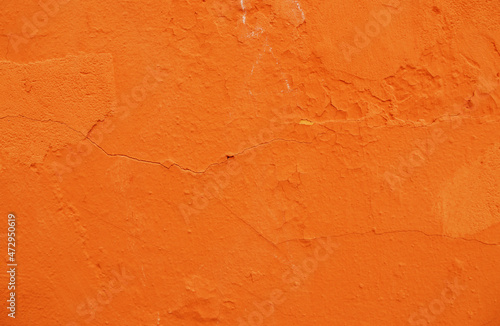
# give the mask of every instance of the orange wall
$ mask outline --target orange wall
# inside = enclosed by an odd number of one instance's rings
[[[0,2],[0,251],[4,257],[0,271],[0,325],[36,326],[129,325],[134,326],[183,325],[252,326],[259,325],[370,326],[405,325],[500,326],[500,19],[499,1],[431,0],[320,1],[304,0],[161,0],[119,1],[69,0],[7,0]],[[8,213],[16,215],[16,318],[8,317]]]

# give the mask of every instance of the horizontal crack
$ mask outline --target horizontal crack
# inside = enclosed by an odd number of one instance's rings
[[[277,138],[248,147],[237,153],[229,155],[225,155],[226,159],[222,162],[217,162],[209,164],[204,170],[200,171],[193,170],[189,168],[184,167],[175,162],[169,165],[166,165],[161,162],[147,160],[134,157],[125,154],[117,153],[108,153],[104,148],[99,145],[89,137],[80,131],[61,121],[49,119],[43,120],[28,117],[21,115],[15,116],[8,116],[0,117],[0,119],[11,118],[22,118],[33,121],[45,123],[46,122],[58,123],[81,135],[85,139],[89,140],[93,145],[99,149],[108,156],[115,157],[120,157],[125,158],[139,162],[144,163],[156,165],[160,166],[169,170],[172,166],[176,166],[181,170],[190,172],[194,174],[203,174],[207,172],[211,167],[219,165],[224,163],[228,160],[244,153],[249,150],[275,142],[291,142],[305,144],[310,144],[313,142],[302,142],[302,141],[279,138]]]
[[[475,239],[471,239],[459,237],[454,237],[442,234],[429,234],[423,231],[419,230],[396,230],[392,231],[387,231],[378,233],[374,231],[360,232],[356,232],[341,234],[320,237],[314,238],[297,238],[285,240],[276,244],[278,245],[289,242],[293,241],[308,240],[315,240],[321,238],[326,238],[330,237],[334,238],[338,238],[356,235],[365,235],[372,234],[377,236],[381,236],[389,234],[406,233],[419,233],[424,235],[428,237],[433,237],[446,238],[456,240],[460,240],[480,243],[484,245],[495,246],[500,245],[500,243],[490,243]]]
[[[144,163],[154,164],[169,169],[173,166],[175,166],[182,170],[190,172],[194,174],[203,174],[207,172],[210,168],[224,163],[228,160],[242,154],[247,151],[261,146],[280,141],[285,142],[291,142],[305,144],[309,144],[312,142],[304,142],[293,140],[284,139],[278,138],[252,146],[246,148],[240,152],[230,155],[230,157],[226,156],[226,159],[222,162],[218,162],[209,164],[204,170],[200,171],[193,170],[189,168],[183,167],[177,163],[173,163],[168,166],[160,162],[146,160],[133,157],[125,154],[113,153],[109,153],[91,139],[87,137],[86,138],[107,155],[110,156],[127,158],[136,161]]]

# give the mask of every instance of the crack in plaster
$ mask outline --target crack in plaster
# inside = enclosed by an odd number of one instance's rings
[[[109,153],[102,147],[95,142],[89,137],[80,131],[76,129],[61,121],[49,119],[42,120],[28,117],[21,115],[15,116],[8,116],[0,117],[0,119],[11,118],[22,118],[33,121],[45,123],[46,122],[50,122],[60,124],[66,127],[79,134],[92,143],[96,147],[108,156],[115,157],[120,157],[125,158],[139,162],[149,164],[158,165],[165,168],[169,170],[172,166],[176,166],[181,170],[193,173],[194,174],[204,174],[212,167],[220,165],[224,163],[230,159],[242,154],[252,149],[269,144],[276,142],[290,142],[304,144],[310,144],[313,142],[306,142],[290,139],[277,138],[248,147],[239,152],[233,154],[229,154],[223,155],[227,158],[222,162],[217,162],[209,164],[204,170],[200,171],[193,170],[189,168],[184,167],[177,163],[173,163],[169,165],[165,165],[164,163],[160,162],[142,159],[127,155],[128,154],[114,153]]]
[[[442,234],[430,234],[425,232],[421,230],[397,230],[381,232],[377,232],[373,231],[361,232],[355,232],[326,236],[322,237],[308,238],[298,238],[290,239],[277,243],[277,245],[284,243],[293,241],[308,240],[313,240],[330,237],[333,238],[338,238],[356,235],[364,235],[373,234],[377,236],[382,236],[390,234],[407,233],[419,233],[425,236],[430,237],[446,238],[449,239],[466,241],[471,242],[476,242],[484,245],[493,246],[499,246],[500,243],[492,243],[486,242],[476,239],[471,238],[455,237],[450,236]]]

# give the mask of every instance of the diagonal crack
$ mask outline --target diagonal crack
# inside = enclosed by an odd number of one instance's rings
[[[280,252],[281,252],[278,246],[272,241],[266,237],[254,227],[249,223],[245,220],[236,214],[220,200],[219,199],[220,204],[224,207],[234,216],[242,222],[249,227],[262,238]]]

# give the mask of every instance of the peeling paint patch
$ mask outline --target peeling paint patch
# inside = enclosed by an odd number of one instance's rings
[[[314,125],[314,122],[311,121],[306,119],[301,119],[303,120],[300,120],[299,124],[302,125],[307,125],[309,126]]]

